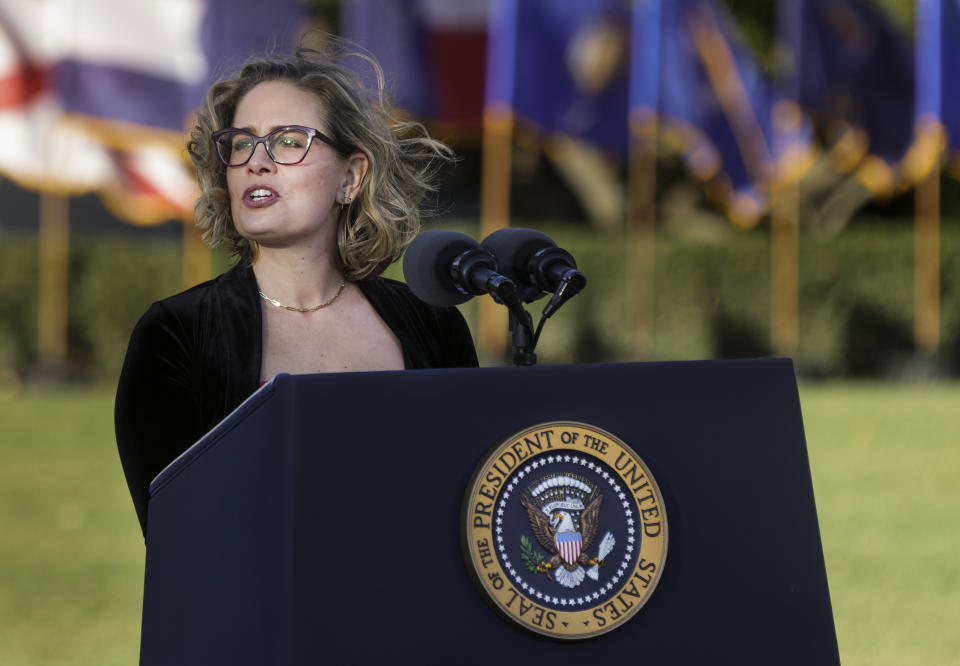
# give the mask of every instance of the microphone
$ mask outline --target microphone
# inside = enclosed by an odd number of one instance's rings
[[[406,250],[403,263],[403,273],[408,285],[417,297],[429,304],[444,307],[464,303],[475,295],[488,293],[509,306],[518,306],[522,308],[514,282],[497,271],[497,262],[493,255],[472,238],[462,233],[448,230],[432,229],[418,235]]]
[[[495,257],[502,274],[512,280],[517,286],[519,295],[524,302],[531,302],[539,298],[546,292],[555,294],[544,310],[544,316],[549,317],[559,306],[586,286],[586,276],[577,269],[576,262],[570,253],[558,247],[550,237],[536,230],[519,228],[505,228],[494,232],[482,241],[481,245]]]

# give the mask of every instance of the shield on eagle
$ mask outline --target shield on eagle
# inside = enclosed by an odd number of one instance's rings
[[[582,540],[580,532],[564,532],[556,534],[556,542],[560,556],[567,564],[572,565],[576,563],[581,551]]]

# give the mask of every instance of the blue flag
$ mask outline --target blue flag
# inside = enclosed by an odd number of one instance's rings
[[[631,125],[642,134],[644,125],[657,119],[664,137],[683,151],[689,171],[708,185],[706,192],[724,208],[733,221],[745,227],[754,224],[768,209],[776,186],[799,176],[809,161],[809,132],[797,108],[778,95],[772,83],[767,80],[747,49],[737,39],[731,24],[710,0],[633,0],[633,45],[630,92]]]
[[[490,7],[485,106],[502,105],[513,110],[521,123],[528,122],[546,132],[561,132],[581,138],[611,152],[624,155],[627,148],[627,113],[629,34],[628,16],[621,0],[582,0],[575,2],[552,0],[492,0]]]
[[[940,155],[945,146],[948,150],[949,164],[953,173],[960,178],[960,83],[957,78],[960,71],[960,0],[918,0],[916,35],[916,139],[908,157],[914,180],[923,177]]]
[[[790,53],[789,86],[795,99],[816,117],[831,148],[836,167],[842,171],[856,170],[862,182],[874,191],[888,193],[904,178],[899,165],[913,139],[914,103],[914,60],[911,48],[904,36],[876,9],[862,0],[796,0],[778,3],[781,45]]]

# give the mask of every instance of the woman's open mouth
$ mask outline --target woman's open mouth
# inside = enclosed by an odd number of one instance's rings
[[[244,193],[243,200],[246,206],[252,208],[258,208],[267,206],[279,199],[278,193],[271,188],[259,185],[249,187]]]

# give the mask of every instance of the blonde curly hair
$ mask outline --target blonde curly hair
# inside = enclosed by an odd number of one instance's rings
[[[344,158],[361,151],[368,160],[368,172],[352,203],[341,210],[337,229],[338,259],[346,278],[354,281],[381,273],[398,258],[419,230],[421,218],[433,211],[423,205],[428,194],[436,192],[435,178],[438,167],[455,160],[451,148],[429,136],[422,124],[394,119],[384,88],[383,70],[371,55],[345,51],[341,43],[331,40],[328,52],[300,47],[293,56],[271,55],[251,59],[234,75],[219,80],[210,89],[186,148],[197,171],[201,194],[194,211],[195,224],[204,231],[203,238],[211,247],[227,241],[240,261],[253,261],[257,246],[239,234],[232,219],[225,167],[219,158],[210,134],[231,124],[239,101],[259,83],[281,80],[319,96],[327,112],[328,129]],[[342,64],[350,57],[369,68],[374,85],[366,86],[356,72]]]

